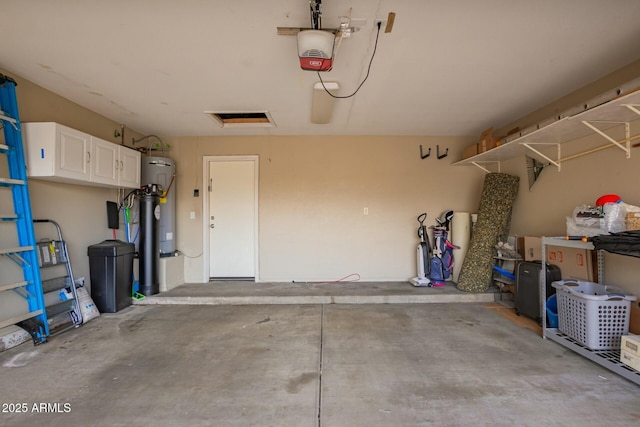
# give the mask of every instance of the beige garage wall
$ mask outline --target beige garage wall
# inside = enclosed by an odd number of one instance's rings
[[[93,187],[54,183],[30,179],[28,183],[32,207],[33,217],[51,219],[59,223],[68,246],[70,258],[76,277],[86,277],[89,286],[89,272],[87,250],[87,246],[111,237],[111,231],[107,230],[105,200],[115,200],[116,194],[115,190]],[[15,79],[18,85],[16,89],[20,118],[22,122],[55,121],[110,141],[114,141],[113,132],[121,128],[118,124],[67,100],[0,68],[0,72]],[[14,317],[28,311],[26,301],[14,292],[4,292],[0,297],[0,312],[2,318]],[[6,283],[21,271],[5,257],[0,262],[0,273],[3,277],[2,283]],[[37,238],[57,238],[56,229],[47,225],[37,225],[35,229]],[[2,227],[0,241],[13,240],[17,242],[15,227],[8,223]],[[10,209],[11,199],[2,198],[0,208],[4,211]],[[0,163],[0,169],[6,168],[6,159],[3,155],[4,163]]]
[[[618,194],[627,203],[640,206],[640,188],[637,183],[640,176],[640,149],[634,148],[630,159],[626,159],[624,152],[617,148],[608,149],[571,160],[563,163],[560,172],[553,166],[546,167],[530,191],[528,187],[527,171],[524,155],[501,165],[503,171],[521,176],[520,194],[514,206],[512,225],[512,233],[518,235],[564,236],[566,232],[566,217],[571,216],[575,207],[581,205],[594,205],[599,197],[606,194]],[[621,286],[628,291],[640,296],[640,259],[607,254],[605,261],[606,283]],[[594,135],[561,145],[563,157],[609,143],[599,136]],[[640,121],[631,122],[631,135],[640,134]],[[610,133],[616,137],[622,139],[623,134],[619,129]],[[547,152],[551,156],[555,156],[555,152]]]
[[[52,219],[59,223],[68,246],[75,277],[89,277],[87,246],[112,238],[112,232],[107,227],[106,200],[117,201],[117,193],[116,189],[56,183],[41,180],[29,179],[29,188],[34,218],[45,218]],[[121,132],[121,125],[88,109],[82,107],[31,82],[4,70],[0,69],[0,73],[10,76],[18,83],[16,90],[21,122],[57,122],[114,143],[120,143],[120,137],[113,136],[115,131]],[[36,234],[41,237],[55,237],[55,229],[39,224],[36,229]],[[130,146],[131,138],[139,138],[140,134],[125,128],[125,144]],[[124,235],[121,231],[118,237],[124,240]]]
[[[177,163],[177,248],[186,254],[186,281],[201,282],[208,280],[204,271],[203,251],[202,198],[193,197],[194,188],[202,190],[202,156],[255,154],[259,156],[259,281],[281,281],[334,280],[353,273],[360,274],[363,281],[404,280],[415,275],[415,249],[418,241],[416,217],[422,212],[428,212],[427,224],[434,225],[436,217],[446,210],[476,211],[484,173],[474,168],[451,168],[450,164],[460,158],[462,149],[474,139],[466,138],[359,136],[355,137],[317,136],[291,137],[264,136],[260,137],[185,137],[171,140],[172,150],[171,155]],[[432,157],[422,160],[418,151],[421,143],[425,150],[432,148]],[[438,144],[442,153],[449,149],[449,156],[442,159],[435,157]],[[196,212],[196,219],[189,219],[189,212]],[[369,213],[364,215],[365,206]]]
[[[177,159],[177,247],[185,253],[185,274],[188,282],[206,281],[202,256],[202,197],[193,197],[194,188],[203,191],[202,156],[257,154],[260,159],[260,280],[333,280],[351,273],[360,273],[363,280],[405,280],[415,273],[416,217],[423,210],[429,213],[428,224],[444,210],[473,211],[477,209],[484,173],[475,167],[449,167],[460,158],[462,149],[476,137],[310,136],[294,137],[257,136],[253,137],[198,137],[164,138],[172,147],[167,156]],[[640,194],[637,189],[640,152],[635,150],[628,161],[617,149],[610,149],[565,163],[559,173],[551,167],[545,169],[536,185],[529,192],[524,155],[502,164],[502,171],[521,176],[521,190],[513,211],[512,234],[560,235],[565,233],[564,219],[577,204],[592,203],[602,194],[618,193],[629,203],[640,205]],[[30,180],[34,216],[53,218],[61,224],[70,248],[72,262],[77,276],[89,276],[86,246],[112,237],[106,226],[105,200],[116,200],[116,190]],[[119,140],[112,135],[121,125],[15,76],[18,81],[18,96],[22,121],[55,121],[114,142]],[[607,256],[607,279],[640,295],[637,275],[639,265],[631,258]],[[563,154],[568,155],[601,143],[596,136],[562,145]],[[437,143],[443,151],[449,147],[449,157],[439,160],[434,156]],[[424,161],[418,156],[421,143],[425,149],[432,148],[432,156]],[[634,68],[631,74],[616,75],[619,83],[639,74]],[[127,130],[125,141],[141,136]],[[632,134],[640,133],[638,122],[632,124]],[[191,210],[197,214],[195,220],[188,217]],[[369,215],[362,214],[365,207],[369,208]]]
[[[638,184],[640,165],[640,149],[632,149],[631,159],[626,159],[624,153],[615,147],[562,163],[561,172],[552,166],[546,168],[529,192],[526,163],[524,155],[501,164],[502,171],[521,176],[520,194],[514,206],[512,233],[519,235],[543,235],[550,236],[566,234],[566,217],[571,215],[575,207],[581,205],[593,205],[601,195],[614,193],[620,195],[626,203],[640,206],[640,192]],[[590,85],[573,92],[501,129],[501,134],[518,125],[523,129],[538,121],[543,120],[625,83],[640,77],[640,59]],[[640,260],[624,256],[605,254],[605,283],[621,286],[627,291],[640,296]],[[561,145],[562,157],[570,156],[609,143],[597,135],[592,135]],[[624,129],[620,127],[606,131],[617,140],[624,139]],[[630,136],[640,135],[640,120],[631,123]],[[555,147],[545,151],[552,159],[556,156]]]

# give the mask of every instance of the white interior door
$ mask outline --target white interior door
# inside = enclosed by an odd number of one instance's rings
[[[255,172],[256,162],[252,160],[209,161],[209,184],[211,188],[209,195],[209,278],[254,278],[256,271],[255,265],[256,237],[256,179]]]

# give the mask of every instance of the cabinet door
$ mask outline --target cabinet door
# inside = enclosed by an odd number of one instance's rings
[[[107,141],[102,140],[91,136],[91,175],[90,180],[94,183],[117,185],[118,175],[118,146]]]
[[[141,154],[139,151],[133,150],[123,146],[119,146],[119,151],[118,184],[120,187],[131,188],[136,188],[140,187],[140,174]]]
[[[56,130],[57,150],[57,156],[54,175],[59,177],[83,180],[89,180],[90,174],[90,136],[86,134],[64,126],[58,125]]]

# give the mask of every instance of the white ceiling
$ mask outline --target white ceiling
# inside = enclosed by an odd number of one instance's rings
[[[370,77],[355,97],[337,101],[332,122],[325,125],[310,124],[311,90],[317,74],[299,69],[295,36],[277,36],[276,26],[310,27],[308,0],[94,0],[18,1],[0,0],[0,67],[25,78],[139,132],[166,136],[189,135],[284,135],[321,134],[476,135],[489,126],[500,127],[556,99],[640,58],[640,0],[323,0],[323,28],[335,28],[351,7],[352,17],[366,21],[366,25],[341,44],[333,71],[323,74],[323,79],[340,82],[342,96],[354,90],[365,74],[375,41],[375,20],[393,12],[397,14],[392,34],[381,33]],[[203,111],[269,111],[278,127],[254,129],[222,129]]]

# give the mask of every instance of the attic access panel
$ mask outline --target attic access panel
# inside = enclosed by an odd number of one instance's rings
[[[274,127],[276,126],[268,111],[250,112],[222,112],[206,111],[204,112],[217,122],[222,128],[241,128],[264,127]]]

